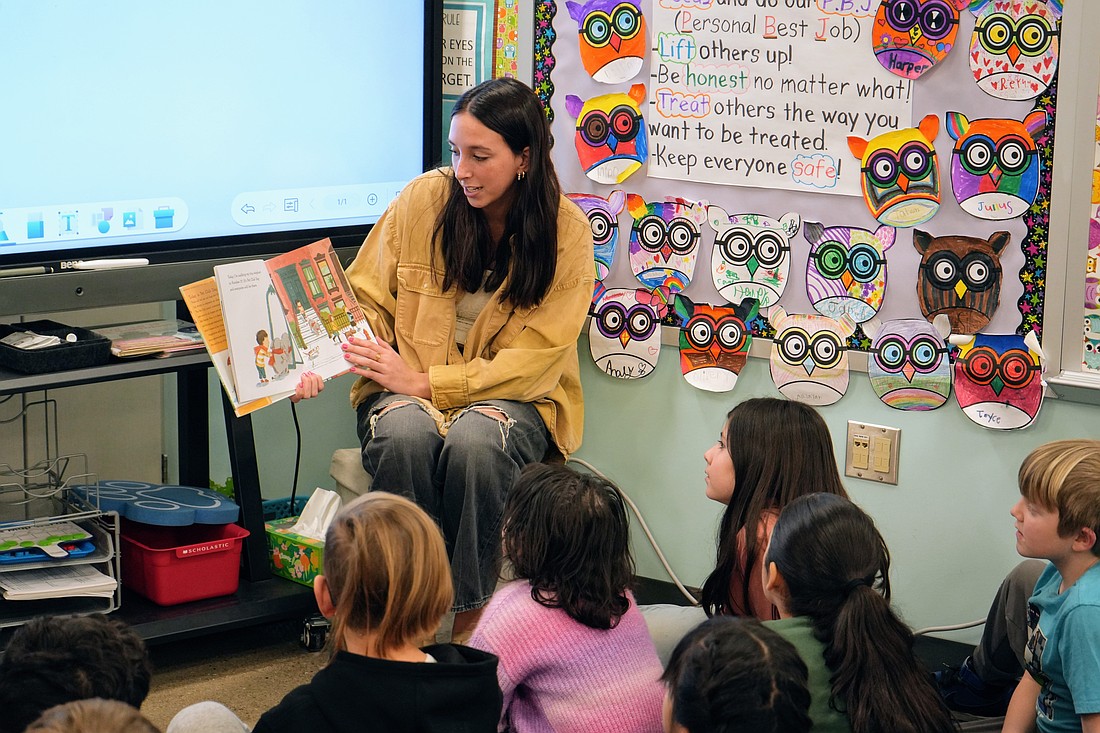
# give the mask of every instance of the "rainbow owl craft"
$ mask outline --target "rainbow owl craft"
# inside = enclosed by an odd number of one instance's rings
[[[727,302],[735,303],[751,297],[762,309],[774,305],[782,296],[788,280],[791,258],[790,240],[798,233],[801,223],[800,215],[788,212],[777,220],[758,213],[727,214],[720,206],[710,204],[707,208],[707,220],[716,234],[711,257],[711,273],[714,286]]]
[[[1043,400],[1045,383],[1042,378],[1044,357],[1037,335],[1030,330],[1025,337],[1014,334],[999,335],[951,336],[949,341],[960,348],[954,369],[956,399],[966,416],[977,424],[990,429],[1005,430],[1022,428],[1031,424],[1036,417]]]
[[[781,306],[775,306],[769,310],[768,317],[775,331],[770,359],[770,369],[773,382],[779,391],[789,399],[819,406],[833,404],[845,395],[849,382],[849,361],[845,342],[855,332],[856,324],[846,315],[837,320],[823,315],[787,314]]]
[[[882,0],[873,23],[872,42],[874,53],[881,65],[890,72],[907,79],[917,79],[946,57],[955,45],[960,11],[966,7],[968,0]]]
[[[862,325],[864,330],[872,339],[867,369],[872,388],[883,403],[895,409],[910,411],[925,411],[938,408],[946,402],[951,392],[952,372],[946,340],[950,334],[950,323],[946,314],[940,314],[930,323],[924,319],[910,318],[881,321],[876,317]]]
[[[758,314],[758,303],[748,298],[738,305],[718,306],[695,303],[680,293],[674,299],[674,309],[680,330],[679,341],[680,363],[685,380],[692,386],[705,391],[724,392],[732,390],[747,359],[752,340],[751,330],[745,325]]]
[[[601,184],[620,184],[641,167],[648,157],[648,139],[639,105],[646,99],[645,85],[635,83],[627,94],[615,93],[597,96],[585,101],[574,95],[566,95],[566,109],[576,121],[575,146],[582,169],[589,178]]]
[[[650,293],[643,289],[608,289],[601,292],[593,306],[589,330],[590,353],[595,364],[604,374],[621,379],[638,379],[648,376],[655,369],[660,353],[660,318]]]
[[[578,205],[587,216],[592,233],[594,246],[595,277],[598,282],[604,280],[611,269],[619,239],[618,217],[625,208],[626,193],[620,190],[613,190],[606,199],[595,194],[575,193],[567,194],[568,198]]]
[[[627,209],[633,219],[629,243],[629,256],[632,271],[644,287],[670,294],[677,293],[687,287],[693,276],[697,259],[701,227],[706,218],[707,210],[705,202],[690,202],[673,197],[663,202],[646,203],[640,195],[629,193],[626,198]]]
[[[927,221],[935,215],[940,206],[940,190],[934,144],[939,128],[938,116],[931,114],[924,117],[916,128],[906,128],[884,133],[868,141],[856,136],[847,137],[849,149],[861,162],[863,196],[872,215],[883,224],[898,227],[912,227]]]
[[[984,328],[990,321],[998,305],[1002,278],[1000,255],[1011,239],[1007,231],[994,232],[988,239],[966,236],[935,236],[918,229],[914,233],[914,246],[922,255],[917,277],[917,295],[922,312],[929,321],[942,312],[949,317],[952,332],[956,334],[974,334]]]
[[[639,3],[626,0],[592,0],[582,3],[567,0],[566,6],[570,15],[579,27],[580,58],[587,73],[597,82],[612,84],[624,82],[636,76],[640,70],[647,52],[646,25]]]
[[[1035,98],[1048,87],[1055,76],[1059,52],[1059,25],[1062,12],[1062,0],[971,0],[970,7],[976,18],[970,45],[970,67],[978,87],[991,96],[1008,100],[1023,100]]]
[[[975,217],[988,220],[1002,220],[1022,216],[1038,197],[1041,163],[1035,141],[1049,121],[1045,110],[1035,110],[1021,121],[997,118],[970,120],[960,112],[946,112],[944,125],[955,144],[952,154],[951,180],[954,196],[963,210]]]
[[[882,305],[887,285],[887,264],[884,252],[894,244],[897,229],[883,224],[874,232],[854,227],[840,226],[824,227],[821,223],[806,221],[802,232],[811,246],[807,267],[807,293],[815,309],[823,315],[836,318],[846,314],[857,323],[863,323],[877,314]]]

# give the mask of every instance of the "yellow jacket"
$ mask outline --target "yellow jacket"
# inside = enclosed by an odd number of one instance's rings
[[[494,296],[475,320],[461,352],[455,341],[457,286],[442,292],[443,261],[432,240],[435,223],[450,190],[451,170],[444,169],[427,172],[406,185],[372,229],[346,275],[376,337],[389,342],[412,369],[428,373],[437,420],[443,427],[460,409],[480,400],[503,399],[533,403],[561,453],[566,456],[580,446],[583,428],[583,399],[580,381],[577,342],[594,292],[593,245],[589,223],[580,209],[563,196],[559,207],[557,267],[551,286],[540,306],[518,309]],[[351,400],[354,407],[382,387],[362,377],[352,387]]]

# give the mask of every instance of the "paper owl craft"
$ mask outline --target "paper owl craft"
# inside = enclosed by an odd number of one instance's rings
[[[951,393],[952,371],[946,340],[950,334],[950,323],[946,315],[940,314],[930,323],[924,319],[908,318],[884,321],[874,318],[863,325],[864,331],[873,338],[867,367],[869,379],[873,389],[883,403],[893,408],[908,411],[925,411],[938,408],[946,402]]]
[[[566,195],[583,210],[589,221],[594,245],[595,278],[598,282],[604,280],[612,266],[619,239],[618,217],[625,207],[626,193],[620,190],[613,190],[606,199],[597,195],[581,193],[571,193]]]
[[[814,308],[823,315],[836,318],[846,314],[857,323],[863,323],[876,315],[882,305],[887,285],[887,264],[884,252],[894,244],[896,231],[893,227],[882,225],[874,232],[854,227],[840,226],[824,227],[821,223],[806,221],[803,234],[811,246],[807,267],[807,291]]]
[[[575,145],[581,167],[589,178],[601,184],[620,184],[639,169],[648,157],[648,139],[639,105],[646,99],[645,85],[635,83],[627,94],[615,93],[597,96],[585,101],[574,95],[566,95],[566,109],[576,121]]]
[[[959,112],[947,112],[945,116],[946,129],[955,142],[951,165],[951,180],[954,196],[964,211],[978,218],[989,220],[1002,220],[1022,216],[1035,201],[1039,190],[1041,163],[1035,140],[1049,122],[1045,110],[1036,110],[1020,121],[1009,119],[979,119],[971,121]]]
[[[679,344],[681,369],[686,381],[698,389],[714,392],[725,392],[734,389],[739,373],[746,363],[752,340],[751,330],[745,325],[758,314],[758,304],[753,299],[747,299],[738,305],[718,306],[694,303],[680,293],[674,300],[674,309],[680,329]]]
[[[845,342],[855,332],[856,324],[847,316],[835,319],[820,315],[787,314],[782,307],[776,306],[769,310],[768,319],[776,331],[770,358],[770,369],[773,382],[779,391],[788,398],[808,404],[821,406],[836,403],[845,393],[849,383],[849,362]]]
[[[952,332],[956,334],[974,334],[984,328],[990,321],[998,305],[1002,278],[1000,255],[1011,239],[1007,231],[994,232],[988,239],[966,236],[935,236],[918,229],[914,233],[914,246],[922,254],[917,276],[917,295],[922,312],[929,321],[942,312],[949,316]]]
[[[1006,100],[1023,100],[1035,98],[1048,87],[1055,76],[1059,52],[1059,23],[1062,13],[1062,0],[972,0],[969,7],[976,17],[970,45],[970,67],[977,85],[989,95]]]
[[[1100,371],[1100,315],[1090,314],[1085,316],[1083,339],[1084,338],[1082,366],[1091,371]]]
[[[762,214],[750,213],[729,215],[719,206],[710,204],[707,208],[707,220],[716,234],[711,257],[711,273],[714,286],[727,302],[740,302],[748,297],[756,300],[761,308],[769,307],[779,300],[787,284],[790,267],[790,241],[799,231],[801,220],[797,213],[788,213],[776,220]]]
[[[631,193],[626,196],[626,207],[633,220],[629,243],[629,254],[631,269],[642,285],[652,290],[659,289],[667,293],[678,293],[688,286],[693,276],[697,260],[701,227],[706,218],[707,207],[704,202],[691,202],[681,199],[668,199],[663,202],[646,202],[641,196]]]
[[[585,69],[595,81],[610,84],[625,82],[638,74],[648,51],[646,36],[646,23],[639,4],[628,0],[593,0],[581,3],[568,0],[566,6],[570,15],[579,27],[580,56]]]
[[[590,351],[593,361],[600,370],[610,376],[623,379],[639,379],[647,376],[655,369],[660,352],[660,319],[650,293],[643,289],[607,289],[600,294],[593,306],[589,332]]]
[[[864,198],[871,213],[881,223],[898,227],[911,227],[922,223],[933,217],[940,207],[940,187],[935,155],[934,142],[940,128],[937,115],[931,114],[924,117],[916,128],[906,128],[884,133],[868,141],[856,136],[847,137],[850,152],[861,161],[861,182]]]
[[[1014,334],[999,335],[951,336],[949,341],[960,348],[954,368],[956,398],[964,413],[975,423],[991,429],[1006,430],[1026,427],[1033,422],[1043,401],[1045,383],[1042,378],[1044,356],[1037,337],[1032,330],[1024,337]]]
[[[960,11],[966,7],[968,0],[882,0],[873,23],[872,40],[873,50],[880,64],[890,72],[907,79],[917,79],[939,62],[943,60],[955,45]]]

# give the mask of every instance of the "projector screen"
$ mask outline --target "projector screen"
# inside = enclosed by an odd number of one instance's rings
[[[145,0],[38,0],[0,4],[0,27],[5,29],[8,105],[3,120],[5,147],[0,193],[0,313],[21,313],[126,300],[100,292],[94,277],[75,278],[107,260],[150,264],[125,271],[137,289],[153,288],[131,302],[176,298],[175,286],[209,274],[212,261],[279,253],[322,236],[333,236],[338,247],[356,245],[405,182],[439,161],[441,0],[415,2],[266,0],[200,1],[166,5]],[[48,288],[59,302],[41,304],[40,289]]]

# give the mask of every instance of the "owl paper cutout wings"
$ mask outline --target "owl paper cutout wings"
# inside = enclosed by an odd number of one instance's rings
[[[1044,355],[1034,331],[1029,331],[1025,337],[1014,334],[999,335],[951,336],[950,341],[960,349],[954,368],[956,398],[964,413],[974,422],[986,428],[1004,430],[1024,428],[1034,422],[1043,400],[1045,383],[1042,378]]]
[[[769,310],[768,317],[776,332],[773,342],[770,360],[772,381],[782,394],[790,399],[818,406],[833,404],[844,395],[849,383],[849,362],[845,341],[855,332],[856,324],[847,316],[835,319],[820,315],[787,314],[781,306],[775,306]]]

